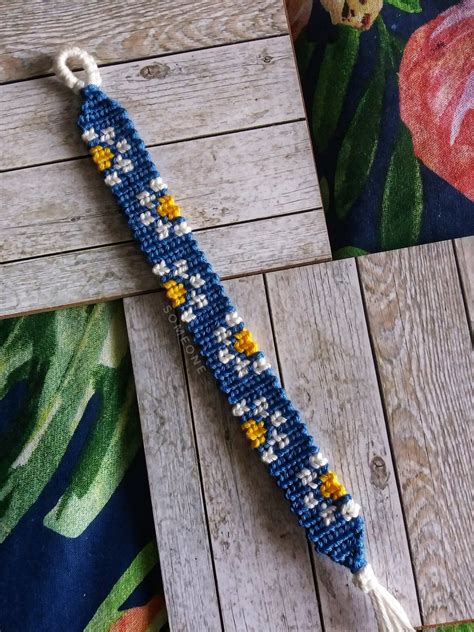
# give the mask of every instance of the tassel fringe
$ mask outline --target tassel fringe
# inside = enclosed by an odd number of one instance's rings
[[[405,611],[399,601],[378,581],[369,563],[353,576],[353,582],[359,589],[368,594],[371,600],[374,610],[379,632],[415,632],[414,628],[411,624]]]

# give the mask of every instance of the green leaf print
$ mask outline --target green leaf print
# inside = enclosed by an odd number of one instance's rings
[[[385,73],[378,64],[367,88],[358,105],[343,141],[338,156],[336,168],[334,187],[334,197],[336,214],[340,219],[344,219],[363,191],[376,154],[380,129],[385,80]]]
[[[347,258],[351,258],[361,256],[368,254],[368,252],[361,248],[353,246],[346,246],[337,250],[333,255],[333,259],[337,260]]]
[[[27,319],[23,317],[18,319],[12,319],[8,324],[8,334],[0,347],[0,400],[4,397],[10,389],[12,385],[18,381],[26,378],[29,372],[29,368],[33,353],[33,342],[28,335],[28,330]],[[13,327],[9,326],[13,323]]]
[[[431,632],[474,632],[474,622],[468,622],[464,623],[447,625],[444,625],[433,629]]]
[[[412,140],[408,129],[401,123],[387,172],[383,193],[381,213],[381,249],[386,250],[414,245],[418,242],[421,226],[423,203],[422,181],[419,163],[414,154]]]
[[[116,309],[112,304],[101,304],[88,308],[61,310],[52,314],[25,317],[24,324],[20,321],[24,334],[23,341],[18,338],[11,340],[10,357],[16,357],[17,361],[10,364],[9,374],[25,366],[25,352],[20,352],[19,347],[24,346],[30,356],[31,373],[36,378],[27,384],[32,398],[25,398],[26,403],[19,416],[27,420],[22,432],[22,442],[16,443],[8,436],[0,458],[0,543],[4,540],[36,500],[56,470],[90,399],[94,392],[94,388],[91,376],[99,361],[109,330],[113,314]],[[27,371],[15,377],[25,378],[29,375]],[[15,327],[10,335],[15,336]],[[7,374],[4,381],[10,381]],[[14,343],[19,348],[13,349]]]
[[[390,4],[395,7],[405,12],[412,13],[418,13],[422,12],[422,8],[421,8],[419,0],[387,0],[388,4]]]
[[[398,78],[398,72],[405,45],[405,42],[390,30],[386,26],[381,16],[378,16],[377,20],[376,20],[380,46],[380,53],[381,61],[385,66],[386,69],[394,72]]]
[[[158,554],[155,541],[152,541],[142,549],[116,583],[107,597],[102,603],[93,618],[85,628],[83,632],[105,632],[118,620],[123,613],[119,608],[146,577],[158,562]]]
[[[12,386],[24,381],[28,384],[28,396],[23,398],[21,407],[2,440],[0,448],[0,498],[3,498],[2,486],[8,471],[17,460],[27,444],[41,433],[41,415],[47,408],[49,399],[53,394],[72,357],[75,347],[79,344],[90,310],[67,310],[15,319],[0,322],[0,329],[2,336],[7,329],[8,334],[0,351],[0,400],[6,395]],[[0,534],[1,532],[1,518],[4,511],[0,511]]]
[[[90,437],[81,456],[69,486],[56,505],[44,519],[44,525],[67,537],[78,537],[101,511],[123,478],[141,444],[140,426],[130,358],[128,352],[117,370],[100,365],[95,375],[95,390],[101,396],[101,409]]]
[[[347,26],[337,25],[337,38],[335,42],[327,44],[322,62],[316,87],[311,116],[311,124],[314,140],[318,149],[322,152],[327,148],[329,141],[333,135],[338,122],[346,95],[348,83],[358,54],[360,32]]]

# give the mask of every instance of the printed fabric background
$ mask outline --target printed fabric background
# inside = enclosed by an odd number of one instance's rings
[[[122,305],[118,302],[65,310],[0,321],[0,628],[2,632],[107,631],[152,632],[167,629],[166,617],[131,363]]]
[[[82,632],[150,632],[168,629],[130,358],[121,303],[110,303],[0,321],[0,629],[4,632]],[[288,6],[334,256],[348,256],[474,234],[473,190],[473,122],[474,80],[473,55],[474,1],[366,0],[288,0]],[[469,623],[453,628],[463,632],[474,629]]]
[[[471,235],[474,231],[474,0],[464,0],[458,4],[444,0],[289,0],[287,4],[319,174],[321,192],[334,256],[338,258]]]

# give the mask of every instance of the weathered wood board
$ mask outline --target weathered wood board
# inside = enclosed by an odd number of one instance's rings
[[[384,417],[370,345],[354,259],[268,274],[268,291],[283,381],[288,394],[301,411],[318,443],[343,482],[363,509],[367,530],[367,555],[376,573],[404,605],[415,624],[420,620],[412,568]],[[318,556],[316,567],[322,612],[326,631],[341,632],[348,630],[374,630],[374,619],[371,604],[352,584],[349,572]]]
[[[322,208],[310,142],[304,121],[161,146],[152,149],[151,153],[193,229],[210,228]],[[130,239],[129,229],[112,196],[89,158],[12,171],[0,175],[0,200],[15,200],[15,204],[6,204],[0,215],[0,262],[8,261],[122,242]],[[326,232],[322,209],[315,219],[318,233]],[[329,244],[324,248],[329,255]]]
[[[137,246],[130,243],[125,243],[16,262],[0,264],[0,316],[12,316],[21,313],[39,311],[71,305],[118,298],[158,289],[158,282]],[[320,233],[315,232],[318,211],[309,211],[295,215],[255,221],[196,232],[196,236],[217,272],[225,278],[314,262],[320,258],[329,258],[328,254],[321,257],[321,241],[326,253],[327,239],[326,232]],[[292,222],[291,239],[288,239],[288,223]]]
[[[129,109],[185,213],[222,276],[237,276],[330,259],[330,250],[291,43],[287,34],[272,38],[176,54],[170,56],[113,65],[102,68],[104,83]],[[3,153],[5,173],[0,173],[0,317],[132,295],[158,287],[131,242],[129,232],[111,197],[91,165],[74,125],[78,98],[65,89],[53,76],[0,86],[0,106],[7,115],[0,118],[0,136],[13,150]],[[287,238],[290,226],[292,239]]]
[[[451,243],[359,258],[360,282],[354,261],[335,262],[267,273],[265,287],[258,275],[227,283],[231,295],[282,377],[285,388],[303,414],[333,466],[363,508],[366,520],[368,557],[380,578],[401,600],[414,623],[439,623],[470,617],[470,517],[465,505],[472,502],[470,461],[473,452],[467,425],[472,422],[472,353],[466,316]],[[376,631],[369,601],[352,586],[348,572],[315,555],[316,593],[305,546],[284,503],[260,470],[209,375],[202,375],[184,351],[188,388],[201,475],[201,483],[224,630],[262,629],[266,620],[274,630],[323,629],[336,632],[358,629]],[[161,335],[174,336],[170,323]],[[142,297],[125,301],[129,306]],[[293,586],[290,595],[282,587]]]
[[[50,74],[50,58],[65,42],[81,45],[97,56],[107,93],[123,101],[219,274],[238,278],[227,283],[237,302],[340,476],[363,506],[368,530],[368,551],[375,570],[406,606],[414,623],[437,623],[472,617],[472,409],[472,340],[474,305],[474,238],[332,264],[312,266],[331,257],[292,48],[281,0],[265,0],[254,7],[240,1],[187,0],[126,3],[111,0],[106,9],[98,1],[32,3],[0,1],[0,137],[6,150],[0,155],[0,299],[0,317],[130,295],[125,301],[171,630],[368,631],[376,630],[367,599],[355,592],[345,571],[312,556],[289,511],[249,448],[208,375],[199,374],[179,345],[164,311],[164,298],[137,248],[131,244],[128,229],[88,160],[74,124],[79,102]]]
[[[425,624],[466,619],[472,616],[472,570],[474,563],[472,544],[472,516],[474,482],[472,464],[473,452],[474,368],[472,348],[452,246],[449,241],[436,244],[364,257],[358,260],[367,309],[368,323],[372,338],[401,490],[423,618]]]
[[[288,29],[282,4],[279,0],[264,0],[254,5],[242,0],[219,0],[219,7],[214,0],[156,0],[152,3],[143,0],[127,3],[116,0],[109,0],[106,7],[96,0],[69,1],[49,0],[46,6],[20,0],[3,0],[0,4],[2,19],[0,26],[0,82],[13,81],[51,72],[51,58],[61,46],[70,44],[91,49],[99,63],[107,64],[149,57],[164,53],[209,47],[252,39],[258,39],[286,33]]]
[[[104,90],[127,108],[146,145],[154,145],[295,120],[304,118],[304,112],[290,39],[287,35],[275,38],[177,54],[172,56],[109,66],[101,69]],[[53,76],[0,86],[0,138],[9,151],[0,153],[0,171],[68,159],[87,154],[86,149],[75,127],[79,105],[79,98]]]
[[[197,372],[191,354],[186,354],[188,383],[202,474],[203,486],[224,627],[229,632],[270,630],[277,632],[291,630],[302,632],[322,630],[307,543],[281,493],[268,476],[266,469],[252,449],[233,416],[225,399],[218,391],[211,374]],[[263,280],[260,275],[226,283],[227,290],[239,306],[239,311],[263,348],[273,366],[277,366]]]
[[[170,324],[164,316],[165,298],[163,294],[151,294],[124,301],[145,449],[157,538],[170,626],[174,630],[220,630],[220,614],[200,480],[199,467],[193,433],[193,426],[179,344]]]

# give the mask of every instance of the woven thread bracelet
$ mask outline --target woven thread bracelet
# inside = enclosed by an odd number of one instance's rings
[[[292,510],[318,552],[326,555],[352,572],[354,584],[371,597],[380,632],[414,631],[402,606],[378,581],[364,555],[364,524],[359,507],[328,465],[328,461],[316,445],[305,424],[283,389],[265,357],[227,295],[219,279],[196,242],[186,221],[123,107],[100,90],[101,77],[94,59],[82,49],[70,48],[59,53],[54,64],[56,75],[71,89],[82,96],[82,103],[78,124],[93,160],[126,216],[129,226],[182,321],[189,331],[207,365],[227,399],[248,440],[289,502]],[[69,61],[80,62],[85,70],[85,81],[79,80],[68,67]]]

